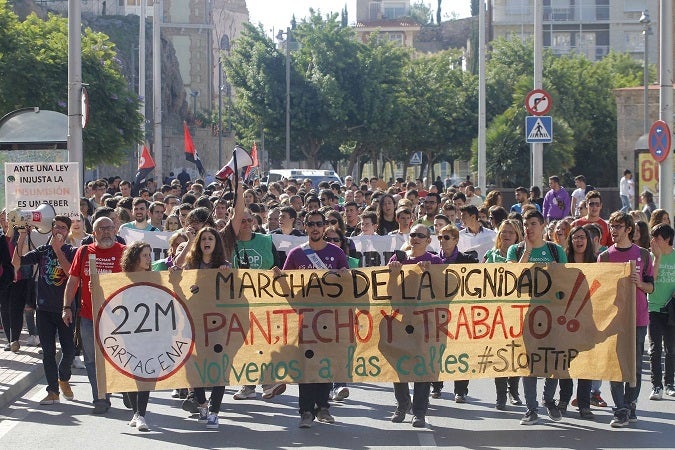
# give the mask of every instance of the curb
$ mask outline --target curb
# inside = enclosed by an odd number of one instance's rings
[[[42,367],[42,363],[41,361],[33,366],[32,370],[28,371],[5,390],[0,396],[0,410],[12,404],[25,392],[36,386],[40,380],[44,378],[44,371]],[[61,351],[57,350],[56,357],[57,362],[61,356]]]

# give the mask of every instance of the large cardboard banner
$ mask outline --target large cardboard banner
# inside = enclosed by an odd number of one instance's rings
[[[340,381],[349,382],[427,381],[525,375],[635,381],[635,286],[630,282],[631,265],[614,263],[534,265],[514,264],[437,265],[424,272],[415,264],[394,272],[385,267],[338,271],[312,270],[286,271],[276,276],[273,271],[247,270],[195,270],[101,275],[92,280],[99,385],[101,392],[163,389],[195,386],[258,384],[279,381],[292,383]]]
[[[48,203],[53,206],[57,214],[75,217],[79,215],[79,208],[80,192],[78,182],[79,163],[75,162],[37,162],[15,163],[6,162],[4,166],[5,172],[5,203],[8,211],[17,208],[24,210],[33,210],[38,208],[41,203]]]

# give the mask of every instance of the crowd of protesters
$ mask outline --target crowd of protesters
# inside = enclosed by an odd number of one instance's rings
[[[308,179],[285,179],[280,182],[240,184],[234,192],[223,192],[223,185],[178,176],[159,185],[151,179],[140,188],[118,177],[87,182],[78,218],[55,216],[48,242],[31,246],[29,228],[17,229],[8,226],[4,212],[0,217],[5,239],[0,239],[2,323],[7,340],[6,351],[20,352],[19,336],[25,322],[30,335],[29,344],[42,347],[48,394],[40,404],[49,406],[74,396],[68,381],[80,347],[92,389],[95,414],[105,414],[110,407],[109,397],[99,399],[96,385],[91,302],[87,257],[94,254],[98,271],[186,270],[243,268],[284,270],[304,268],[347,270],[372,263],[360,260],[351,237],[391,234],[401,246],[386,264],[394,269],[403,264],[455,264],[520,262],[543,263],[594,263],[600,261],[637,261],[637,270],[631,277],[636,293],[636,319],[637,387],[615,382],[609,383],[614,406],[611,427],[623,427],[636,421],[643,350],[648,335],[653,400],[674,395],[675,327],[668,321],[667,306],[675,288],[675,259],[672,224],[666,211],[656,208],[650,192],[641,193],[644,209],[616,211],[602,218],[602,196],[579,175],[575,180],[577,189],[569,193],[556,175],[549,178],[549,189],[544,196],[538,186],[514,188],[516,203],[504,206],[502,192],[493,189],[485,197],[468,181],[453,186],[438,179],[434,182],[392,180],[388,183],[377,177],[315,185]],[[544,384],[543,404],[550,419],[557,422],[575,406],[581,419],[596,420],[591,407],[606,407],[599,380],[578,380],[575,399],[572,380],[547,379]],[[345,383],[302,383],[299,390],[300,428],[309,428],[314,421],[334,423],[329,401],[346,401],[350,390]],[[495,378],[495,407],[499,410],[522,404],[521,385],[526,409],[520,423],[527,426],[539,422],[539,402],[536,377]],[[443,382],[415,383],[412,398],[407,383],[395,383],[394,396],[397,405],[391,420],[402,423],[411,411],[413,427],[424,427],[429,400],[442,398]],[[209,400],[203,387],[189,386],[172,392],[207,428],[216,429],[225,386],[212,387]],[[142,242],[126,243],[118,234],[120,228],[172,232],[167,258],[151,263],[148,245]],[[145,432],[150,428],[145,417],[151,392],[124,393],[125,402],[134,411],[129,425]],[[272,234],[306,237],[306,243],[283,255],[274,247]],[[463,403],[469,400],[469,380],[453,382],[453,401]],[[284,383],[262,385],[262,396],[267,400],[285,392]],[[257,397],[255,385],[239,387],[232,399],[245,400]],[[38,280],[30,300],[24,280]],[[62,360],[56,364],[56,339],[60,342]],[[248,258],[253,252],[261,258]]]

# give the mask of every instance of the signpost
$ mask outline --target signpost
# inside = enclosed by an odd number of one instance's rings
[[[667,157],[670,151],[671,145],[671,135],[669,127],[667,123],[661,120],[657,120],[652,125],[649,131],[648,140],[648,146],[651,154],[658,163],[662,163]]]
[[[542,89],[534,89],[527,94],[525,98],[525,106],[529,114],[536,116],[544,116],[549,112],[552,106],[552,100],[550,94],[546,91]]]
[[[527,143],[551,143],[553,139],[552,118],[551,116],[526,116],[526,131],[525,135]]]

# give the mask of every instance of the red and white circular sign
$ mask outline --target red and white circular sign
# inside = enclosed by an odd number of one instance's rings
[[[529,114],[537,116],[542,116],[547,114],[550,110],[552,106],[552,100],[550,94],[546,91],[542,89],[535,89],[528,93],[525,98],[525,106]]]
[[[133,379],[154,382],[168,378],[179,370],[189,359],[193,350],[195,337],[194,326],[186,306],[174,293],[162,286],[149,283],[138,283],[125,286],[108,297],[99,312],[97,320],[96,336],[99,347],[105,358],[118,371]]]

